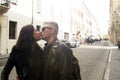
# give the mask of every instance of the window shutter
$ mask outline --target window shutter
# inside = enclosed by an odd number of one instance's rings
[[[37,13],[41,13],[41,0],[37,0]]]

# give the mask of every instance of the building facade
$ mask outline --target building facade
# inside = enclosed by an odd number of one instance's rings
[[[0,54],[5,54],[10,53],[12,46],[15,45],[17,39],[19,34],[20,30],[22,27],[23,26],[27,24],[33,24],[36,28],[36,26],[39,27],[40,27],[40,22],[41,24],[40,17],[41,17],[40,14],[40,10],[38,2],[39,4],[40,2],[40,0],[18,0],[20,1],[16,0],[0,0]]]
[[[41,12],[43,19],[41,20],[48,19],[57,21],[60,27],[58,28],[60,28],[59,35],[58,35],[60,39],[70,40],[73,39],[77,39],[83,41],[84,41],[85,38],[89,35],[91,35],[98,34],[100,30],[97,28],[99,28],[95,19],[94,18],[94,17],[88,9],[87,7],[82,0],[74,0],[76,1],[71,0],[67,1],[67,0],[64,1],[60,0],[52,0],[49,2],[49,0],[44,0],[42,4],[43,4],[43,8],[42,13]],[[47,1],[48,2],[50,3],[48,5]]]
[[[59,24],[59,31],[58,36],[60,40],[67,40],[76,39],[80,40],[84,42],[84,39],[89,35],[91,35],[98,34],[99,30],[98,29],[97,23],[93,16],[90,12],[87,7],[82,1],[83,0],[68,0],[70,1],[64,0],[50,0],[52,1],[46,0],[0,0],[0,54],[5,54],[10,53],[11,50],[13,45],[15,45],[17,39],[20,31],[22,27],[23,26],[27,24],[32,24],[36,27],[34,28],[41,28],[42,26],[42,22],[50,20],[55,21]],[[39,43],[40,45],[44,43],[41,40]]]
[[[110,19],[109,30],[110,39],[115,45],[116,43],[117,37],[120,37],[120,0],[110,0],[110,13],[109,11],[110,15]]]

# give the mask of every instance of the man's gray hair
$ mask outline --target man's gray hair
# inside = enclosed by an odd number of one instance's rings
[[[58,34],[59,28],[58,23],[54,21],[45,21],[44,24],[50,24],[51,26],[50,27],[54,28],[55,32],[56,30],[56,36]]]

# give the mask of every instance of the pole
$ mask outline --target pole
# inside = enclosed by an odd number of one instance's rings
[[[33,24],[34,18],[33,14],[34,16],[34,0],[32,0],[32,19],[31,24]]]

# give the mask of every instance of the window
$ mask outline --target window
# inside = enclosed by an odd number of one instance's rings
[[[9,39],[16,39],[16,30],[17,22],[11,21],[9,21]]]
[[[69,40],[69,33],[66,33],[65,31],[64,35],[64,39]]]
[[[4,6],[9,8],[10,4],[9,5],[9,0],[0,0],[0,5]]]

